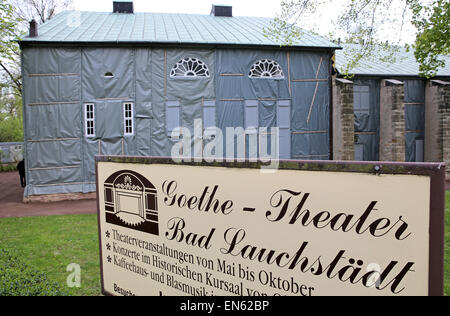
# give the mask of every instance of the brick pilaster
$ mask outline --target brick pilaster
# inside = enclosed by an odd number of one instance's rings
[[[381,84],[380,123],[380,160],[384,161],[405,162],[406,157],[405,125],[404,87],[402,82],[395,80],[383,80]]]
[[[425,161],[430,162],[446,162],[447,166],[447,179],[450,180],[450,82],[445,82],[437,80],[432,80],[426,83],[426,116],[425,139]]]
[[[333,83],[333,156],[334,160],[355,160],[355,148],[354,144],[355,140],[354,125],[355,124],[354,117],[354,107],[353,86],[353,82],[344,79],[334,78]]]

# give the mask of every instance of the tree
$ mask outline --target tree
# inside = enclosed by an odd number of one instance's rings
[[[358,51],[352,52],[353,59],[346,69],[354,67],[361,59],[375,56],[380,49],[390,54],[384,54],[384,61],[395,61],[394,56],[400,45],[415,48],[416,59],[421,65],[421,75],[428,77],[435,75],[439,67],[443,66],[444,62],[438,55],[449,55],[449,24],[450,6],[448,0],[292,0],[282,0],[281,11],[267,31],[266,35],[280,41],[285,45],[290,45],[305,32],[297,26],[300,21],[304,26],[312,21],[319,21],[323,23],[325,19],[319,17],[320,13],[326,11],[335,13],[328,19],[333,19],[334,32],[325,35],[336,42],[340,37],[344,43],[360,43]],[[409,37],[412,40],[404,40]]]
[[[24,138],[23,133],[23,125],[21,99],[21,95],[14,92],[13,89],[4,88],[0,96],[0,142],[22,142]]]
[[[0,109],[0,142],[23,141],[22,102],[22,83],[20,59],[20,49],[17,41],[25,35],[28,29],[28,22],[33,19],[42,24],[53,17],[56,13],[68,7],[72,2],[72,0],[0,0]],[[4,91],[9,91],[5,95]]]
[[[16,90],[22,92],[22,83],[20,61],[20,50],[17,41],[26,34],[28,27],[28,22],[34,19],[40,23],[44,23],[55,16],[59,11],[67,8],[72,4],[73,0],[5,0],[0,0],[0,69],[6,74],[7,81],[1,81],[3,85],[8,83],[14,85]],[[5,79],[3,75],[0,79]]]
[[[28,26],[28,22],[34,19],[36,21],[40,24],[42,24],[51,19],[59,12],[68,8],[73,4],[73,0],[11,0],[12,5],[15,7],[15,16],[19,19],[25,23],[25,30]]]
[[[23,123],[22,118],[14,118],[8,117],[0,113],[0,122],[1,120],[0,129],[0,142],[24,142]]]
[[[415,44],[415,56],[420,65],[420,70],[425,76],[429,77],[435,75],[435,70],[445,66],[445,62],[441,56],[444,55],[450,55],[450,2],[447,0],[434,0],[432,6],[424,6],[417,0],[411,0],[411,5],[414,15],[412,23],[418,30],[418,35]]]
[[[13,41],[20,38],[20,33],[17,26],[21,22],[20,19],[15,16],[13,6],[5,0],[0,0],[0,69],[7,75],[0,78],[1,79],[7,79],[7,81],[13,84],[17,90],[21,91],[22,89],[19,61],[20,57],[20,53],[18,45]],[[1,81],[4,85],[4,80]]]

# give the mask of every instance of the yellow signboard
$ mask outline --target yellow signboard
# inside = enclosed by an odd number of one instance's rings
[[[333,170],[317,163],[316,168],[292,163],[281,164],[280,170],[274,173],[264,173],[250,164],[240,165],[208,166],[177,164],[159,159],[143,159],[142,163],[130,163],[99,158],[97,164],[100,242],[103,292],[110,295],[183,296],[278,296],[389,295],[394,296],[439,294],[439,272],[431,273],[432,265],[440,266],[439,250],[431,249],[430,224],[435,216],[444,212],[431,213],[433,177],[426,172],[399,174],[369,173],[357,170],[356,166],[350,167],[351,172]]]

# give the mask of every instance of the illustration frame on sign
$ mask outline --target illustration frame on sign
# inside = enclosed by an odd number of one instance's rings
[[[115,173],[108,178],[104,184],[105,188],[104,192],[105,200],[106,220],[108,223],[130,228],[155,235],[159,235],[158,218],[158,208],[157,191],[154,185],[147,179],[143,176],[131,170],[126,170]]]
[[[255,171],[265,165],[260,162],[225,162],[221,163],[191,162],[176,163],[170,158],[146,157],[96,156],[98,216],[102,293],[109,296],[131,293],[131,289],[114,291],[105,287],[105,273],[111,273],[112,269],[105,269],[105,264],[111,263],[111,255],[105,254],[106,249],[104,243],[113,229],[102,230],[103,225],[102,218],[111,227],[124,228],[147,234],[148,239],[168,237],[170,228],[186,226],[179,213],[174,212],[171,224],[161,222],[163,207],[167,208],[168,202],[167,192],[175,191],[176,184],[165,182],[157,183],[153,174],[138,172],[153,164],[162,170],[176,166],[190,168],[211,168],[233,172]],[[429,218],[429,222],[420,229],[430,235],[423,233],[421,239],[427,246],[428,258],[423,251],[423,276],[428,269],[427,279],[423,278],[422,289],[430,296],[443,296],[444,292],[445,193],[445,163],[395,163],[385,162],[381,163],[314,161],[280,161],[278,169],[282,172],[302,172],[302,174],[322,174],[328,178],[328,174],[360,175],[369,181],[384,176],[416,176],[429,179],[430,186],[428,192],[428,182],[422,182],[426,196],[422,205],[428,205],[429,197],[429,214],[420,218]],[[192,242],[208,250],[215,228],[210,233]],[[401,215],[398,221],[397,240],[408,237],[405,232],[407,225]],[[100,181],[100,163],[103,167],[109,165],[120,164],[120,170],[105,174]],[[229,202],[214,200],[216,211],[222,211],[225,216],[231,208]],[[133,262],[130,266],[124,261],[123,265],[137,274],[148,274],[146,270]],[[210,186],[205,188],[202,198],[206,199],[209,193],[211,200],[219,187]],[[151,256],[146,259],[139,257],[144,256],[144,252],[138,254],[133,252],[134,260],[150,264]],[[374,236],[383,229],[383,219],[379,219],[372,232]],[[248,215],[256,211],[245,204],[242,213],[233,217]],[[138,238],[134,240],[126,240],[128,244],[146,242]],[[281,197],[276,197],[273,207],[281,205]],[[308,243],[304,243],[302,249],[296,255],[300,256]],[[399,281],[404,269],[392,282]],[[166,243],[163,243],[164,249],[157,253],[167,252]],[[124,241],[123,236],[119,236],[117,240]],[[428,285],[426,290],[424,284],[428,279]],[[111,243],[112,236],[108,243],[108,250]],[[204,287],[198,293],[206,292]],[[188,181],[196,181],[195,176]],[[305,194],[303,202],[309,197]],[[242,294],[236,286],[236,292]],[[282,256],[290,257],[285,252]],[[152,260],[159,260],[155,255]],[[222,254],[227,253],[221,248]],[[131,256],[127,249],[127,256]],[[275,221],[272,215],[271,222]],[[392,267],[385,270],[389,272]],[[369,206],[367,213],[371,211]],[[118,262],[118,266],[123,264]]]

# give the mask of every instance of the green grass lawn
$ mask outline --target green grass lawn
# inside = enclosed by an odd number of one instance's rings
[[[71,295],[84,296],[101,295],[97,219],[97,215],[78,215],[74,216],[61,216],[0,219],[0,247],[16,254],[20,260],[32,268],[47,274],[49,279],[56,282]],[[81,269],[81,288],[68,289],[66,281],[70,273],[66,271],[68,265],[73,263],[80,265]]]
[[[446,296],[450,296],[450,191],[447,191],[446,198],[446,220],[445,218],[446,223],[445,244],[445,294]]]
[[[35,269],[46,273],[51,281],[55,281],[68,291],[72,295],[100,295],[100,277],[97,223],[97,215],[78,215],[74,216],[60,216],[25,218],[0,219],[0,247],[17,254],[23,262]],[[450,297],[450,192],[447,192],[446,208],[445,283],[445,294]],[[70,273],[66,271],[66,267],[73,262],[81,266],[81,288],[67,289],[66,280]]]

